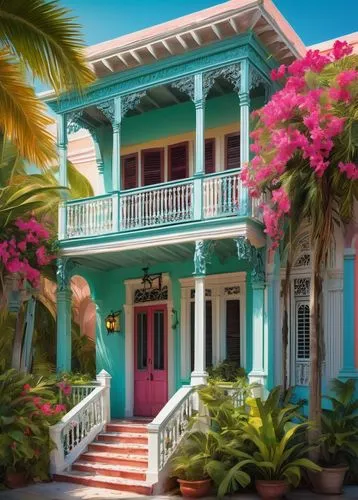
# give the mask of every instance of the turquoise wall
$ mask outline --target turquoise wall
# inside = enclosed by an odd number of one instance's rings
[[[122,121],[121,130],[121,147],[148,142],[155,140],[189,132],[194,132],[195,128],[195,108],[193,102],[189,101],[187,102],[155,110],[131,117],[124,117]],[[209,99],[206,104],[205,113],[205,129],[213,128],[235,123],[239,126],[240,108],[239,99],[236,93],[231,93],[220,97]],[[97,128],[99,143],[104,163],[104,167],[105,187],[107,192],[110,192],[112,183],[111,176],[112,154],[112,128],[109,126]],[[262,106],[263,102],[263,97],[258,97],[252,100],[252,110]]]
[[[118,418],[124,416],[125,400],[125,326],[124,315],[122,311],[121,323],[123,327],[121,333],[108,336],[104,324],[104,318],[112,310],[122,310],[125,303],[125,291],[124,280],[142,277],[142,268],[145,263],[140,262],[137,267],[98,272],[83,268],[76,268],[76,273],[84,277],[89,283],[94,300],[99,304],[101,313],[97,319],[96,338],[96,369],[98,373],[103,368],[112,375],[111,396],[112,416]],[[169,273],[171,278],[173,306],[177,310],[179,322],[181,315],[181,295],[179,279],[192,276],[193,270],[193,263],[191,259],[185,261],[175,262],[151,266],[151,272]],[[248,270],[235,256],[227,259],[223,264],[217,257],[213,255],[212,262],[208,268],[208,274],[215,274],[242,271]],[[249,282],[247,288],[246,307],[247,371],[251,370],[252,348],[252,294]],[[174,362],[175,385],[176,389],[189,381],[181,379],[181,348],[180,323],[173,333],[174,349],[174,360],[168,362]]]

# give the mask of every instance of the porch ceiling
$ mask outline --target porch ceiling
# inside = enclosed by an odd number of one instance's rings
[[[159,246],[142,249],[118,251],[114,252],[106,252],[99,254],[74,256],[73,261],[80,265],[91,269],[103,271],[108,271],[120,268],[153,266],[161,263],[180,262],[193,259],[195,246],[194,242],[188,242],[180,244]],[[213,242],[213,252],[222,263],[228,258],[236,255],[236,246],[233,239],[227,239],[223,240],[217,240]]]

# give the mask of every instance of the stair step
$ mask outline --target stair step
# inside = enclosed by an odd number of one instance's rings
[[[146,468],[133,467],[127,466],[120,466],[117,464],[105,464],[97,462],[77,461],[72,465],[72,471],[79,471],[92,473],[94,475],[100,475],[114,477],[120,477],[128,479],[132,479],[142,481],[146,481]]]
[[[147,468],[148,462],[146,456],[134,454],[114,453],[108,452],[92,451],[88,451],[80,456],[80,461],[90,462],[94,463],[111,464],[121,466],[131,466],[143,468]]]
[[[97,440],[103,442],[114,443],[118,442],[120,443],[141,444],[148,444],[148,434],[144,433],[119,432],[105,432],[97,435]]]
[[[116,432],[121,433],[119,432],[130,433],[138,433],[140,434],[147,433],[147,423],[140,423],[120,422],[122,421],[114,422],[113,421],[106,425],[106,432]]]
[[[116,477],[110,477],[98,474],[94,476],[93,473],[89,473],[77,471],[72,472],[67,472],[54,475],[54,480],[56,481],[80,484],[93,487],[110,489],[129,492],[132,492],[145,495],[150,495],[152,492],[152,486],[145,482],[132,479],[128,479]]]
[[[88,451],[101,451],[113,453],[131,454],[142,455],[146,456],[148,453],[148,446],[145,444],[135,444],[131,445],[130,443],[114,443],[100,442],[96,441],[88,445]]]

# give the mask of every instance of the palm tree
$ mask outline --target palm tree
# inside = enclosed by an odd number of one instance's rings
[[[0,132],[14,144],[23,157],[39,166],[43,166],[56,157],[53,138],[47,129],[52,121],[47,115],[45,106],[37,96],[29,81],[31,77],[51,86],[57,92],[71,89],[80,91],[94,80],[94,75],[86,64],[83,49],[83,41],[80,28],[68,10],[60,6],[58,0],[0,0]]]
[[[322,315],[322,284],[334,230],[337,225],[343,227],[354,218],[354,204],[358,197],[358,80],[356,77],[358,68],[358,55],[350,55],[325,65],[321,72],[306,72],[304,84],[308,89],[319,89],[327,92],[321,94],[322,104],[326,103],[330,89],[339,90],[337,86],[337,76],[347,72],[352,78],[349,87],[348,99],[340,99],[332,100],[329,116],[344,119],[343,131],[333,135],[333,145],[327,158],[328,164],[322,175],[318,175],[301,149],[297,148],[286,163],[283,173],[269,175],[262,180],[255,182],[255,176],[263,164],[259,161],[257,170],[253,167],[244,172],[243,179],[250,187],[262,192],[274,192],[278,189],[287,194],[290,205],[289,216],[284,218],[285,236],[283,242],[284,253],[287,257],[286,284],[283,291],[286,296],[286,313],[288,288],[296,238],[303,229],[309,227],[312,252],[312,263],[310,297],[310,346],[311,366],[310,389],[310,419],[316,423],[316,434],[320,429],[321,403],[321,377],[323,346]],[[271,138],[274,128],[265,126],[260,119],[258,126],[260,138],[257,142],[258,154],[269,161],[274,154]],[[308,135],[303,113],[291,104],[292,115],[287,119],[281,121],[276,130],[295,130]],[[287,313],[284,317],[283,332],[283,347],[285,350],[285,332],[287,328]],[[350,165],[354,172],[347,175],[346,164]]]

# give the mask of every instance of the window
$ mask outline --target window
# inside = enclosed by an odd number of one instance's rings
[[[212,138],[210,139],[206,139],[205,142],[205,174],[215,173],[215,140],[216,139]]]
[[[296,360],[310,360],[310,309],[308,301],[297,301],[296,304]]]
[[[240,332],[240,300],[227,300],[226,303],[226,358],[230,361],[236,362],[240,367],[241,357]]]
[[[230,134],[225,137],[225,169],[233,169],[240,168],[240,134],[234,133],[236,134]]]
[[[143,174],[142,179],[143,186],[151,185],[156,184],[163,182],[163,168],[164,164],[163,159],[164,157],[163,152],[163,148],[156,149],[150,149],[142,151],[142,170]]]
[[[168,151],[169,178],[172,181],[176,180],[188,178],[188,142],[185,142],[169,146]]]
[[[212,361],[213,357],[212,354],[212,302],[206,299],[206,311],[205,309],[206,316],[205,320],[206,326],[206,368],[213,365]],[[191,371],[193,371],[194,367],[195,336],[195,302],[190,302],[190,319],[191,341]]]
[[[136,153],[121,157],[122,169],[122,185],[123,189],[132,189],[137,187],[138,177],[138,157],[137,153]]]

